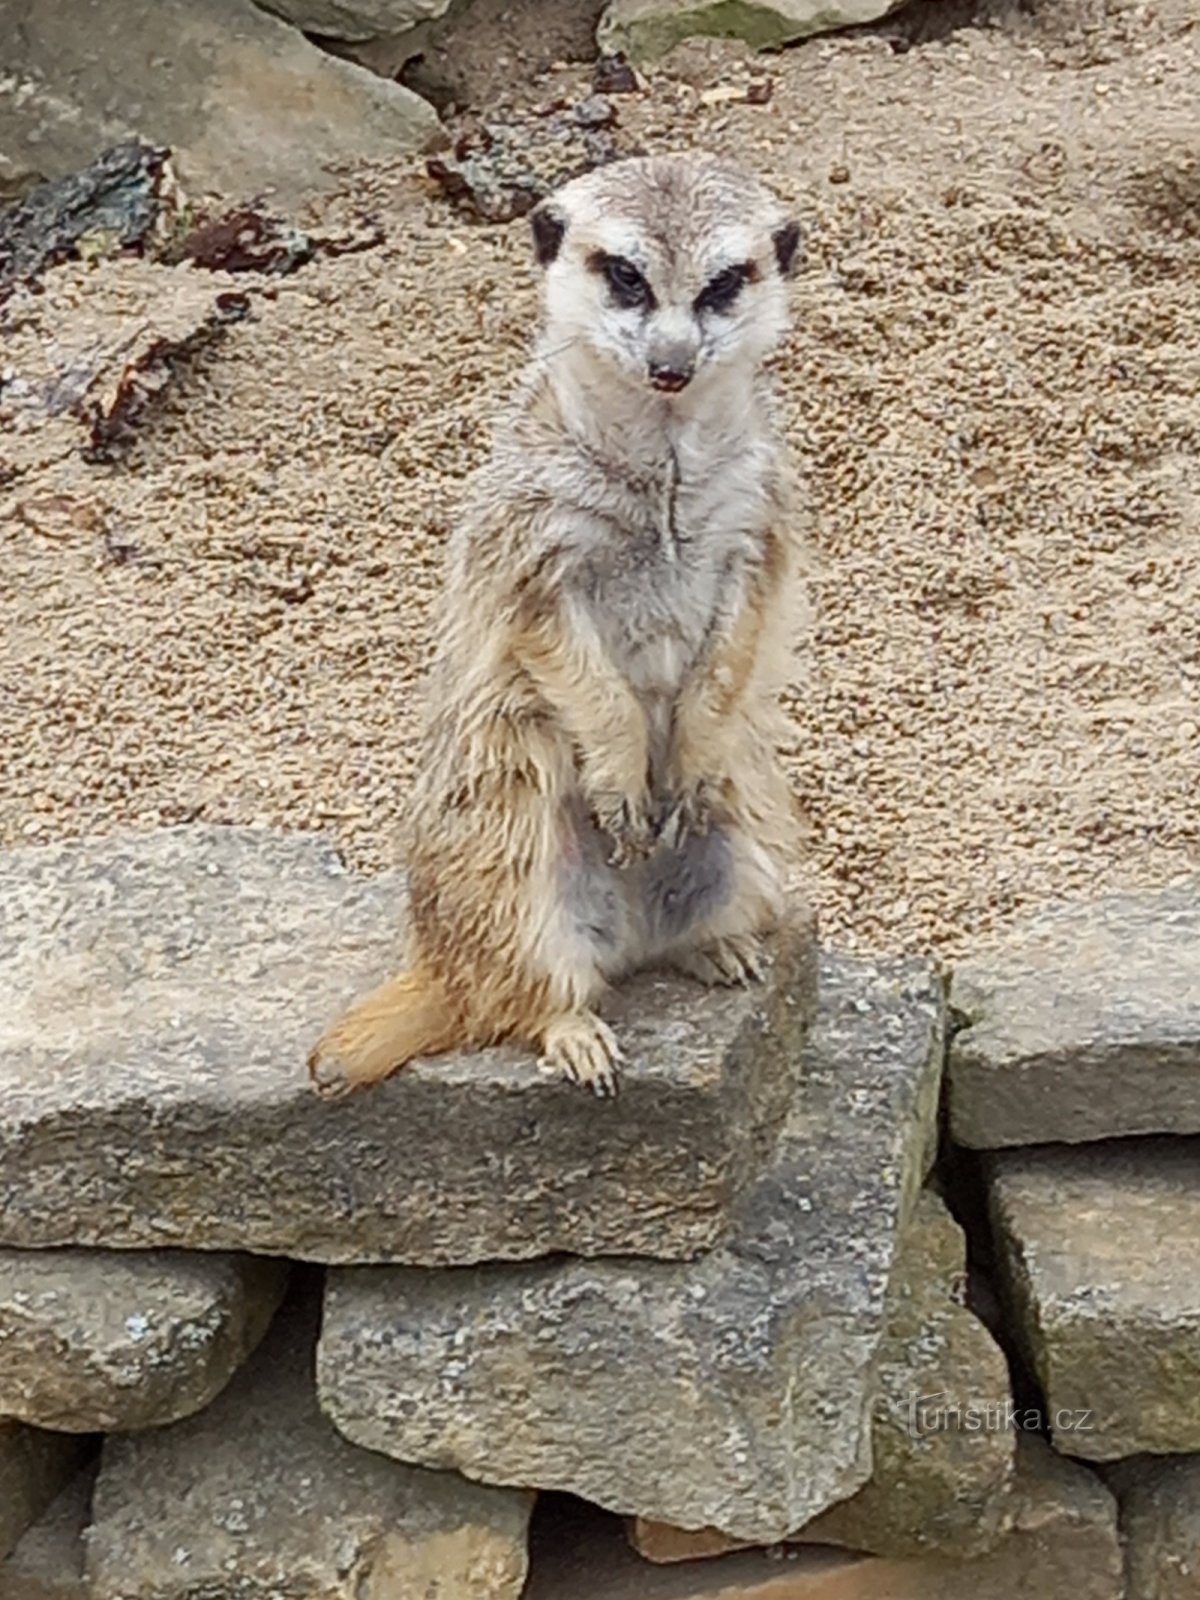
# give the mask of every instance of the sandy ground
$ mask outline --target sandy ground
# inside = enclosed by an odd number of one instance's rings
[[[814,42],[756,65],[774,84],[765,106],[735,101],[748,73],[736,49],[691,46],[641,97],[620,100],[623,134],[655,148],[694,142],[736,156],[769,176],[794,204],[807,231],[794,335],[777,366],[790,432],[808,481],[820,569],[816,625],[788,703],[795,728],[786,759],[811,818],[813,872],[826,935],[847,946],[962,951],[1025,906],[1062,893],[1170,882],[1200,865],[1200,99],[1200,30],[1192,2],[1047,4],[909,47],[866,35]],[[0,840],[8,844],[192,818],[328,829],[362,868],[389,862],[412,755],[430,600],[460,480],[487,447],[489,420],[520,358],[535,304],[524,224],[478,230],[455,218],[410,166],[385,167],[357,178],[331,212],[342,220],[369,206],[388,232],[381,249],[317,264],[252,297],[254,314],[180,372],[120,462],[89,465],[70,418],[0,431]],[[135,264],[58,270],[39,299],[15,298],[0,316],[0,363],[10,374],[86,330],[133,326],[163,294],[164,269]],[[530,99],[583,92],[588,73],[566,66],[529,88]]]

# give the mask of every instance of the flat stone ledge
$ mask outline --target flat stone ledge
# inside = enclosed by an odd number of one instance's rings
[[[321,1403],[345,1436],[373,1450],[488,1481],[565,1489],[612,1509],[761,1542],[780,1538],[861,1485],[871,1473],[869,1410],[897,1241],[925,1175],[942,1059],[943,1007],[940,987],[924,962],[884,963],[830,956],[822,961],[819,1014],[801,1058],[794,1102],[771,1166],[739,1202],[727,1242],[693,1263],[566,1260],[445,1272],[343,1269],[329,1275],[317,1366]]]
[[[967,1023],[952,1041],[948,1073],[949,1128],[956,1142],[977,1148],[1095,1140],[1128,1135],[1200,1132],[1200,882],[1155,893],[1119,895],[1050,907],[956,969],[950,988],[950,1008]]]
[[[0,1250],[0,1413],[49,1429],[77,1432],[128,1431],[177,1420],[208,1405],[263,1336],[283,1292],[287,1274],[285,1264],[246,1257],[200,1256],[174,1252],[100,1252],[72,1249],[39,1251]]]
[[[534,1545],[531,1578],[524,1600],[761,1600],[1017,1600],[1018,1596],[1036,1600],[1122,1600],[1121,1558],[1112,1496],[1089,1471],[1054,1455],[1038,1438],[1022,1438],[1018,1479],[1019,1509],[1012,1529],[990,1553],[967,1561],[935,1556],[902,1558],[860,1556],[812,1547],[791,1547],[782,1552],[750,1552],[666,1568],[649,1566],[624,1544],[618,1522],[581,1507],[565,1512],[563,1526],[545,1526]]]
[[[872,1429],[873,1476],[854,1496],[830,1508],[790,1537],[792,1542],[830,1544],[883,1555],[974,1555],[993,1547],[1010,1524],[1018,1504],[1012,1492],[1015,1438],[1013,1431],[979,1425],[982,1416],[995,1416],[1010,1394],[1006,1358],[979,1320],[961,1302],[960,1288],[966,1272],[966,1240],[937,1194],[925,1191],[903,1236],[889,1290],[886,1333],[880,1354]],[[627,1528],[633,1546],[649,1560],[670,1563],[723,1554],[739,1546],[713,1528],[694,1533],[635,1517]]]
[[[1079,1147],[1056,1147],[999,1154],[989,1159],[990,1209],[1010,1322],[1041,1385],[1056,1446],[1066,1454],[1101,1462],[1144,1452],[1168,1453],[1200,1451],[1200,1140],[1163,1139]]]
[[[36,1521],[81,1468],[94,1447],[94,1441],[76,1436],[51,1433],[0,1417],[0,1560],[8,1556],[29,1527]]]
[[[350,1600],[386,1600],[442,1594],[457,1600],[518,1600],[527,1572],[526,1538],[533,1494],[484,1488],[451,1475],[425,1472],[352,1447],[319,1414],[311,1374],[318,1304],[303,1292],[289,1299],[262,1346],[209,1409],[176,1425],[106,1440],[85,1544],[89,1600]]]
[[[800,914],[777,941],[768,983],[747,991],[708,991],[684,979],[647,974],[619,991],[610,1012],[628,1057],[620,1098],[607,1104],[540,1072],[531,1051],[461,1052],[413,1063],[390,1081],[333,1106],[319,1101],[306,1081],[305,1054],[331,1014],[398,964],[404,888],[396,875],[353,878],[320,838],[247,829],[193,827],[13,851],[0,858],[0,1245],[235,1250],[329,1262],[466,1263],[560,1252],[690,1257],[721,1238],[732,1202],[767,1160],[787,1107],[797,1057],[815,1003],[816,957],[812,919]]]

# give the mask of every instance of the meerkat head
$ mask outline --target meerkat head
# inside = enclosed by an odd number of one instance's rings
[[[535,253],[543,269],[548,343],[554,346],[582,344],[628,381],[670,394],[710,382],[733,367],[756,366],[777,344],[788,324],[786,280],[794,271],[800,231],[768,189],[750,175],[710,157],[689,153],[623,160],[586,173],[540,203],[531,215]]]

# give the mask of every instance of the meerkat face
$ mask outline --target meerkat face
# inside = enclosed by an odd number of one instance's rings
[[[756,367],[777,344],[788,324],[786,280],[793,272],[799,240],[799,225],[787,219],[774,195],[753,177],[708,157],[692,154],[628,159],[590,172],[541,202],[531,215],[535,252],[543,268],[548,346],[582,345],[625,380],[669,395],[711,384],[735,368]]]

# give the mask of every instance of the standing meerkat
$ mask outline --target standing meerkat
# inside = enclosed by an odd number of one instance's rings
[[[623,160],[573,180],[532,212],[533,246],[543,273],[544,331],[487,461],[471,480],[450,549],[425,736],[408,824],[409,948],[407,969],[356,1003],[327,1029],[308,1060],[315,1087],[329,1097],[381,1079],[415,1056],[511,1038],[537,1045],[547,1065],[602,1095],[616,1091],[619,1042],[593,1008],[609,982],[645,964],[668,964],[708,984],[743,984],[762,977],[761,939],[778,919],[796,815],[778,756],[774,725],[798,622],[800,546],[763,362],[783,336],[799,231],[767,188],[740,170],[692,153]]]

